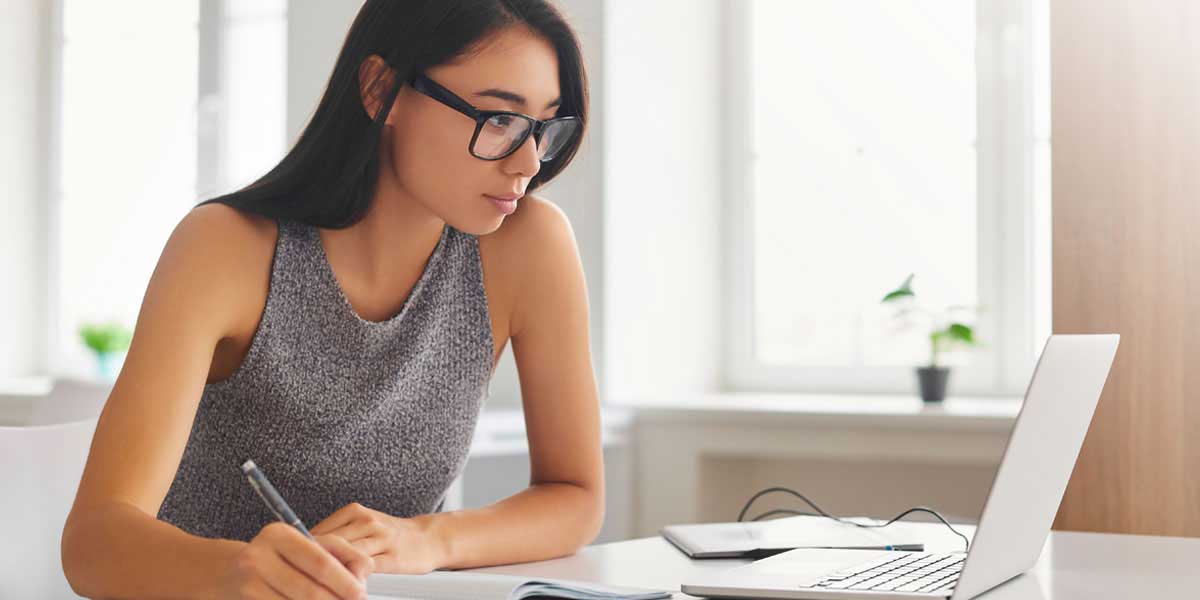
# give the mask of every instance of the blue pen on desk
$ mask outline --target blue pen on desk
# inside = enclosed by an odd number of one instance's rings
[[[252,460],[247,460],[241,468],[252,488],[279,520],[293,526],[310,539],[314,539],[305,526],[264,475],[258,468]]]

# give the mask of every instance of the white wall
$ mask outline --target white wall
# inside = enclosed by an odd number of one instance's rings
[[[897,460],[889,462],[873,461],[809,459],[798,460],[715,457],[704,461],[700,467],[698,521],[733,521],[754,492],[775,486],[783,486],[804,494],[826,511],[838,515],[890,518],[913,506],[931,506],[952,522],[974,523],[978,521],[999,462],[986,465],[959,465]],[[811,510],[801,501],[784,493],[756,501],[747,515],[747,520],[773,509]],[[929,520],[920,515],[905,520]]]
[[[363,2],[359,0],[288,0],[287,94],[287,147],[291,147],[311,116],[330,76],[339,50],[353,20]]]
[[[720,387],[721,275],[721,206],[730,199],[721,198],[721,127],[719,2],[715,0],[608,0],[605,18],[606,43],[604,49],[606,88],[602,97],[607,109],[605,164],[604,291],[605,392],[607,397],[631,397],[691,391],[715,391]]]
[[[46,230],[46,145],[48,137],[44,133],[49,120],[47,96],[50,84],[50,20],[53,2],[49,0],[1,0],[0,8],[0,133],[0,180],[3,184],[0,202],[0,280],[0,366],[0,377],[31,375],[44,368],[46,310],[46,258],[42,232]]]

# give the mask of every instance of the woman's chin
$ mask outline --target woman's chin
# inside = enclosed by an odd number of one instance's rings
[[[505,216],[501,215],[487,215],[481,218],[477,216],[468,223],[464,223],[461,227],[454,224],[450,223],[458,231],[472,235],[480,236],[492,233],[499,229],[505,221]]]

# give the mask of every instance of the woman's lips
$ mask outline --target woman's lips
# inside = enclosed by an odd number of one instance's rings
[[[499,195],[484,194],[485,195],[498,200],[505,201],[509,201],[518,199],[524,194],[518,193],[513,194]]]
[[[511,214],[515,211],[519,197],[512,197],[509,199],[500,198],[484,194],[483,197],[489,200],[498,211],[506,215]]]

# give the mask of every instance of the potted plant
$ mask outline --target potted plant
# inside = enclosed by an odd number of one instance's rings
[[[964,347],[975,347],[980,345],[975,336],[973,327],[956,317],[958,313],[973,310],[969,307],[959,305],[949,306],[938,312],[915,304],[915,294],[911,286],[915,274],[910,274],[898,288],[883,296],[882,303],[898,305],[897,318],[906,317],[913,313],[920,313],[929,318],[931,325],[929,336],[931,351],[929,364],[916,369],[922,399],[926,402],[939,402],[944,400],[950,369],[941,364],[941,358],[945,352]]]
[[[121,324],[116,322],[106,323],[85,323],[78,329],[83,342],[96,356],[99,375],[103,378],[109,380],[114,378],[113,368],[116,356],[128,348],[132,337],[132,332]]]

